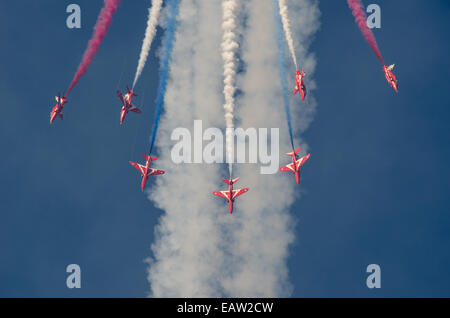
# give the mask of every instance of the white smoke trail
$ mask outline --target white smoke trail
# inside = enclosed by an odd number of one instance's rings
[[[149,8],[149,15],[147,23],[147,27],[145,33],[145,35],[142,46],[136,72],[132,87],[134,88],[138,80],[141,75],[147,60],[148,55],[150,50],[153,39],[155,35],[159,17],[162,5],[162,0],[152,0],[151,8]]]
[[[297,67],[298,69],[296,56],[294,48],[294,41],[293,41],[291,29],[290,22],[288,14],[288,7],[286,1],[287,0],[278,0],[279,2],[279,11],[282,19],[282,23],[285,35],[286,40],[288,44],[291,55],[296,68],[297,70]]]
[[[250,191],[237,199],[233,215],[228,214],[225,203],[211,194],[211,190],[217,190],[220,173],[220,164],[174,164],[170,156],[174,142],[169,138],[176,127],[186,127],[193,134],[193,119],[203,119],[203,129],[223,126],[222,96],[223,78],[221,73],[216,71],[223,66],[221,46],[224,34],[219,22],[223,16],[220,0],[199,1],[195,0],[182,0],[180,8],[180,23],[172,56],[171,72],[166,94],[165,112],[161,118],[156,146],[159,151],[158,167],[168,171],[165,175],[151,180],[149,196],[156,206],[164,211],[158,222],[148,273],[152,296],[161,297],[249,297],[288,296],[290,291],[288,279],[287,261],[289,244],[295,239],[293,228],[294,219],[288,211],[302,187],[307,187],[307,173],[303,175],[303,183],[298,188],[290,175],[260,175],[258,165],[246,165],[237,172]],[[281,102],[282,98],[278,66],[274,19],[274,5],[272,0],[246,0],[243,4],[247,27],[242,45],[242,57],[245,62],[245,72],[236,77],[237,86],[243,89],[242,106],[237,109],[236,118],[242,121],[242,128],[255,127],[280,127],[280,153],[290,148],[286,122]],[[306,52],[312,36],[318,28],[318,5],[316,0],[292,0],[289,4],[292,14],[302,19],[293,21],[292,27],[298,41],[294,43],[300,58],[304,60],[312,78],[316,59]],[[307,128],[316,104],[310,94],[301,111],[293,111],[299,131]],[[288,158],[283,155],[281,163],[287,163]]]
[[[226,145],[227,161],[229,164],[229,172],[231,178],[232,171],[233,149],[233,132],[234,124],[233,120],[235,103],[234,95],[236,91],[236,53],[239,46],[236,40],[236,11],[238,6],[236,0],[222,0],[223,19],[222,28],[223,29],[222,56],[224,67],[224,89],[223,89],[225,100],[224,108],[226,113],[225,115],[226,123]]]
[[[223,281],[224,293],[236,297],[272,297],[289,296],[292,291],[289,283],[287,261],[289,254],[289,246],[295,239],[294,225],[297,217],[292,216],[289,210],[303,187],[307,187],[308,180],[307,165],[306,165],[300,186],[296,186],[293,176],[280,173],[273,175],[260,175],[258,166],[246,164],[245,168],[240,166],[235,167],[236,173],[251,190],[236,201],[236,212],[233,216],[233,239],[231,244],[229,261],[232,263],[233,273]],[[275,3],[271,0],[247,0],[245,10],[249,15],[246,21],[247,29],[241,46],[242,58],[245,62],[245,73],[238,74],[237,85],[243,92],[240,102],[243,106],[236,111],[235,116],[244,130],[250,127],[280,127],[280,164],[287,164],[289,159],[283,154],[291,149],[289,135],[282,104],[282,93],[279,75],[278,52],[276,43],[274,13],[279,14],[275,9]],[[299,4],[290,6],[292,14],[297,17],[309,16],[309,19],[296,19],[295,30],[302,27],[304,31],[296,33],[298,52],[302,52],[301,59],[314,60],[306,52],[312,36],[319,26],[317,0],[292,0]],[[304,129],[307,125],[302,117],[295,117],[294,130],[300,126]],[[301,214],[305,212],[298,205],[296,209]],[[311,73],[312,77],[314,68],[310,61]],[[299,140],[296,144],[302,144],[304,152],[306,147]],[[311,107],[315,107],[315,102],[310,101]]]
[[[150,199],[165,212],[160,218],[155,233],[155,240],[152,246],[153,255],[149,265],[148,279],[151,285],[151,295],[157,297],[216,297],[221,296],[220,280],[224,272],[225,256],[221,247],[223,234],[218,218],[223,215],[224,203],[212,195],[212,191],[218,189],[219,164],[174,164],[171,158],[172,146],[176,143],[169,138],[176,127],[186,127],[193,135],[193,120],[202,119],[204,129],[211,127],[223,127],[222,90],[223,84],[220,70],[222,66],[220,45],[221,41],[221,0],[198,1],[194,0],[183,0],[180,5],[179,24],[176,34],[176,40],[172,54],[170,77],[167,88],[164,107],[165,111],[161,118],[156,146],[159,153],[158,167],[164,169],[167,173],[159,178],[152,179]]]

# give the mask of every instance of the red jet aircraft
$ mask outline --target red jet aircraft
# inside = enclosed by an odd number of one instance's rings
[[[304,76],[306,76],[305,72],[304,74],[304,68],[300,73],[300,69],[296,71],[295,80],[296,78],[296,85],[295,89],[293,93],[294,95],[300,92],[300,95],[303,102],[305,98],[307,93],[306,87],[303,81]]]
[[[120,119],[120,123],[122,124],[125,118],[126,114],[130,111],[140,114],[141,110],[136,107],[132,104],[132,98],[138,94],[135,94],[133,90],[130,90],[128,86],[127,87],[127,92],[124,96],[120,91],[117,90],[117,94],[123,105],[122,107]]]
[[[63,119],[63,115],[62,112],[64,105],[68,102],[66,98],[67,97],[60,97],[60,94],[57,95],[59,96],[55,96],[57,103],[52,110],[50,116],[50,124],[52,124],[56,117],[57,116],[59,116],[61,120]]]
[[[301,148],[301,147],[295,151],[288,153],[286,153],[287,156],[291,156],[292,158],[292,163],[280,168],[280,171],[290,171],[294,173],[296,181],[298,185],[300,180],[299,172],[299,168],[309,159],[310,155],[309,153],[305,156],[297,160],[297,155]]]
[[[389,66],[384,65],[383,72],[384,70],[385,76],[386,78],[391,87],[397,92],[398,92],[398,82],[395,76],[392,72],[393,68],[394,68],[395,64],[393,64]]]
[[[142,191],[143,191],[146,185],[147,179],[149,176],[154,175],[161,175],[165,173],[165,171],[156,169],[150,168],[150,163],[153,161],[157,160],[159,158],[152,158],[151,156],[147,156],[143,154],[142,155],[146,161],[146,165],[143,165],[130,161],[130,164],[134,167],[141,173],[142,177],[141,187]]]
[[[249,188],[245,188],[241,189],[233,190],[233,184],[237,182],[240,178],[232,179],[228,179],[230,180],[222,179],[222,181],[228,184],[228,190],[224,191],[214,191],[213,194],[220,197],[224,198],[228,201],[229,205],[229,211],[231,215],[233,211],[233,204],[235,199],[239,196],[245,193],[249,190]]]

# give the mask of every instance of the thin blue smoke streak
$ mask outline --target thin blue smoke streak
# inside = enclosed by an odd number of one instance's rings
[[[175,35],[176,30],[178,26],[178,19],[179,7],[181,0],[169,0],[168,4],[169,8],[169,19],[167,23],[167,27],[165,31],[165,35],[163,41],[163,53],[160,66],[160,81],[159,86],[157,91],[155,117],[153,127],[152,137],[151,141],[150,150],[151,155],[153,148],[155,142],[161,114],[165,96],[168,78],[169,77],[171,57],[174,45]]]

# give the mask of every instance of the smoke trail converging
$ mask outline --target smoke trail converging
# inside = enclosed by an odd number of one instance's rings
[[[162,5],[162,0],[152,0],[152,4],[149,10],[149,15],[147,23],[147,27],[145,33],[145,35],[142,46],[136,72],[132,87],[134,88],[144,68],[151,46],[153,39],[155,35],[159,17]]]
[[[152,153],[153,148],[156,138],[160,117],[162,109],[164,103],[164,99],[170,70],[170,66],[171,56],[174,44],[176,28],[177,28],[178,22],[177,17],[178,19],[179,5],[181,0],[169,0],[168,4],[169,8],[169,12],[168,13],[169,17],[167,22],[165,34],[163,42],[163,51],[161,60],[160,71],[160,81],[159,86],[157,91],[155,117],[153,127],[152,137],[151,142],[149,155]]]
[[[197,140],[194,136],[206,136],[207,128],[223,126],[223,111],[220,106],[223,102],[223,75],[216,71],[223,66],[222,50],[223,30],[219,22],[223,17],[222,0],[183,0],[180,5],[179,26],[176,32],[169,77],[156,145],[159,151],[160,161],[169,172],[162,178],[157,178],[149,193],[151,199],[157,207],[163,210],[157,224],[148,273],[152,297],[270,297],[289,296],[290,291],[287,260],[289,255],[289,244],[295,239],[293,227],[295,220],[289,212],[289,208],[299,191],[282,174],[260,175],[259,165],[249,164],[238,168],[237,174],[251,190],[237,200],[235,212],[230,216],[223,202],[214,198],[211,192],[217,189],[222,166],[200,161],[196,164],[178,164],[173,161],[174,143],[172,137],[175,129],[180,128],[185,132],[187,141]],[[279,127],[285,134],[286,124],[284,111],[276,111],[276,106],[282,98],[281,91],[277,44],[275,34],[274,6],[271,0],[247,0],[241,2],[237,11],[245,13],[236,17],[238,24],[236,34],[243,35],[238,55],[245,63],[243,71],[236,74],[236,86],[242,89],[242,107],[236,108],[235,115],[243,129],[248,128]],[[318,2],[314,0],[294,0],[288,2],[291,12],[298,18],[291,21],[295,47],[313,78],[315,58],[307,53],[309,43],[318,26]],[[298,108],[291,109],[296,118],[296,131],[307,128],[309,120],[303,111],[298,117]],[[306,114],[312,113],[316,105],[312,97],[301,109],[309,109]],[[195,131],[193,122],[197,119],[202,119],[203,131]],[[195,146],[188,149],[187,157],[195,162]],[[290,147],[286,138],[280,138],[280,150]]]
[[[96,23],[94,27],[94,32],[92,38],[89,40],[87,48],[83,56],[82,60],[65,96],[67,96],[80,79],[86,72],[93,59],[94,55],[96,54],[101,43],[108,30],[109,27],[112,21],[113,16],[117,9],[120,0],[104,0],[104,6],[101,10]]]
[[[383,65],[385,64],[380,51],[377,44],[375,37],[372,31],[368,28],[366,20],[367,20],[367,16],[362,8],[362,4],[360,0],[347,0],[349,7],[350,7],[355,18],[355,21],[360,29],[365,39],[372,49],[380,61]]]
[[[156,143],[161,163],[168,172],[163,178],[155,178],[156,184],[151,188],[150,197],[157,207],[164,210],[158,221],[152,246],[152,256],[148,270],[148,279],[151,285],[151,295],[157,297],[218,297],[222,295],[220,281],[227,270],[223,249],[223,228],[217,219],[223,216],[223,202],[214,199],[211,192],[218,186],[217,182],[221,166],[217,164],[175,164],[172,159],[173,143],[171,136],[176,128],[185,127],[192,135],[194,119],[202,119],[203,130],[209,127],[223,127],[223,97],[222,93],[223,83],[222,72],[217,71],[222,68],[221,51],[220,47],[222,34],[220,21],[222,17],[221,0],[183,0],[180,5],[179,25],[172,54],[170,75],[167,87],[164,109]]]
[[[229,165],[229,172],[231,178],[232,171],[233,149],[233,135],[232,128],[234,128],[233,118],[234,114],[235,100],[234,95],[236,91],[236,52],[239,47],[238,43],[236,41],[236,18],[237,0],[222,0],[223,20],[222,26],[223,32],[223,41],[221,46],[222,50],[222,57],[224,65],[224,88],[225,104],[224,104],[226,124],[226,149],[227,161]]]
[[[294,48],[294,42],[292,38],[292,35],[290,23],[288,15],[288,7],[286,1],[287,0],[280,0],[278,1],[279,11],[282,21],[282,25],[284,30],[286,40],[288,44],[293,61],[297,70],[298,67],[297,64],[297,61]]]
[[[295,239],[295,225],[296,217],[290,213],[290,208],[302,190],[294,186],[291,177],[279,173],[272,175],[260,175],[259,166],[249,165],[236,167],[237,174],[251,190],[237,200],[236,213],[230,222],[234,222],[231,233],[229,265],[232,269],[232,274],[224,279],[225,295],[235,297],[282,297],[289,296],[292,290],[289,282],[288,269],[289,246]],[[280,134],[286,133],[285,112],[276,110],[282,95],[279,73],[279,53],[277,48],[276,27],[274,16],[278,11],[272,0],[246,0],[245,4],[248,14],[244,40],[241,46],[242,58],[245,62],[245,72],[238,74],[239,88],[244,92],[240,100],[241,106],[235,115],[243,129],[250,127],[280,127]],[[296,18],[291,21],[295,47],[302,61],[308,68],[313,79],[315,59],[308,51],[308,46],[319,25],[318,0],[293,0],[288,2],[290,11]],[[312,97],[307,104],[294,108],[296,118],[294,127],[297,133],[306,128],[309,122],[304,113],[298,113],[300,109],[316,106]],[[291,147],[287,138],[270,137],[279,144],[280,154]],[[281,163],[288,162],[287,156],[282,155]],[[304,178],[301,187],[307,186],[307,178]],[[290,62],[290,56],[284,56],[285,63]],[[305,211],[296,209],[297,213]]]
[[[286,70],[285,56],[286,56],[283,39],[282,38],[282,22],[279,15],[277,11],[279,10],[281,14],[282,9],[278,6],[283,3],[287,12],[287,6],[284,0],[280,0],[277,3],[277,0],[273,0],[276,8],[274,12],[275,23],[276,31],[275,33],[277,42],[278,52],[278,57],[280,77],[282,91],[283,101],[288,127],[290,138],[291,145],[294,150],[294,142],[292,125],[290,109],[289,96],[289,91]],[[291,52],[293,52],[293,46],[292,37],[289,35],[291,42],[292,48]],[[284,29],[286,35],[286,27]],[[280,17],[283,17],[282,13]],[[291,32],[289,29],[289,33]]]

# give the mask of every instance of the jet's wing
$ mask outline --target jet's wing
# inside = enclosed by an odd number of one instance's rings
[[[117,94],[119,98],[122,102],[123,103],[125,103],[123,97],[122,93],[121,92],[117,90]]]
[[[213,194],[220,197],[224,198],[228,200],[232,199],[230,198],[229,197],[229,192],[227,191],[214,191]]]
[[[248,192],[249,188],[242,188],[244,189],[239,189],[233,190],[233,198],[231,199],[234,199],[239,196],[247,192]]]
[[[144,166],[131,161],[130,160],[130,164],[134,167],[143,175],[144,175]]]
[[[293,164],[291,164],[293,163],[289,164],[285,166],[280,168],[280,171],[288,171],[295,172],[295,170]]]
[[[140,114],[141,112],[141,110],[140,109],[133,105],[131,105],[131,108],[129,110],[136,113]]]
[[[309,159],[310,155],[309,154],[301,158],[296,161],[297,169],[301,167],[299,166],[301,166]]]
[[[156,169],[151,169],[150,167],[150,171],[147,174],[147,176],[156,175],[161,175],[165,173],[165,171]]]

